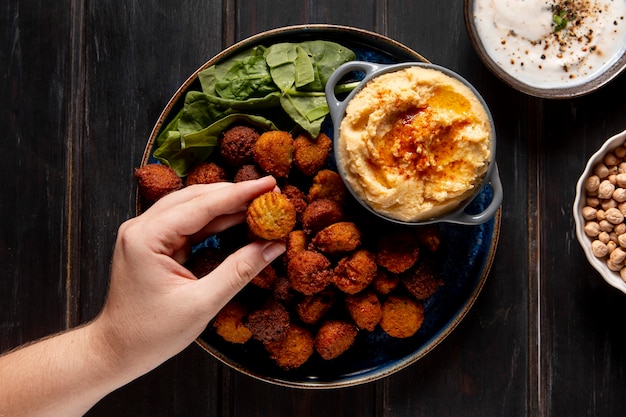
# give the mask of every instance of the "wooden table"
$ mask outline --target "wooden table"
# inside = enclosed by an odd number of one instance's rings
[[[391,377],[361,386],[330,391],[311,391],[277,387],[253,379],[227,368],[194,344],[156,370],[111,394],[89,411],[89,416],[482,416],[616,416],[626,409],[623,387],[626,379],[626,296],[606,284],[587,263],[575,238],[572,211],[575,183],[587,159],[607,137],[626,129],[626,75],[594,93],[577,99],[550,101],[527,96],[504,85],[485,68],[472,48],[464,24],[462,2],[451,0],[398,1],[348,0],[288,1],[80,1],[6,0],[0,11],[0,123],[4,133],[0,143],[0,216],[2,220],[0,238],[0,351],[92,319],[99,311],[106,296],[110,258],[118,225],[135,214],[133,169],[140,163],[144,146],[157,117],[174,91],[194,70],[225,47],[264,30],[302,23],[332,23],[372,30],[395,39],[431,60],[463,75],[483,94],[495,117],[498,135],[497,158],[505,192],[499,247],[491,272],[475,305],[455,331],[420,361]]]

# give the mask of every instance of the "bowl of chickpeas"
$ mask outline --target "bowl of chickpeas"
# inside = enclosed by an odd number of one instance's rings
[[[577,183],[576,196],[573,207],[577,238],[589,262],[600,274],[608,284],[626,293],[626,134],[626,130],[607,140],[599,150],[591,156]]]

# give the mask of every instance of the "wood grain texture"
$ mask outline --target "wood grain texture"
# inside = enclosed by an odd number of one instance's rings
[[[549,101],[526,96],[504,85],[479,61],[465,30],[461,2],[450,0],[400,1],[379,0],[253,1],[81,1],[6,0],[0,7],[0,124],[6,127],[0,150],[5,159],[0,166],[0,267],[0,351],[93,318],[106,298],[110,260],[118,225],[135,214],[133,169],[139,165],[146,141],[163,107],[188,75],[219,51],[247,37],[269,29],[303,23],[332,23],[376,31],[403,43],[435,63],[451,68],[473,83],[483,95],[495,118],[497,133],[497,159],[505,192],[499,248],[490,274],[476,304],[454,332],[419,362],[382,381],[331,391],[311,391],[277,387],[250,378],[228,368],[194,345],[148,374],[111,394],[89,412],[88,416],[327,416],[348,415],[393,417],[424,416],[618,416],[626,407],[623,389],[626,365],[626,337],[622,323],[626,308],[623,295],[604,283],[587,263],[574,235],[572,208],[575,183],[588,157],[610,136],[626,129],[625,75],[594,94],[576,99]]]

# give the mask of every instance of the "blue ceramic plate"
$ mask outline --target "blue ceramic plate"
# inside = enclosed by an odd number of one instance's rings
[[[496,249],[500,225],[500,209],[494,218],[483,224],[475,226],[440,224],[441,242],[436,261],[439,273],[445,283],[425,304],[425,320],[419,331],[411,338],[395,339],[388,336],[379,328],[372,332],[361,331],[351,350],[328,362],[315,354],[300,368],[287,371],[280,368],[272,361],[260,343],[251,341],[243,345],[236,345],[226,342],[209,326],[196,342],[209,353],[227,365],[257,379],[280,385],[299,388],[324,389],[351,386],[383,378],[416,362],[436,346],[456,327],[472,306],[483,286],[491,266]],[[262,33],[238,43],[220,53],[200,68],[185,82],[171,99],[155,125],[143,156],[142,165],[153,162],[152,154],[155,140],[160,130],[181,106],[186,92],[191,89],[198,89],[197,73],[204,69],[236,53],[260,44],[267,46],[279,42],[297,42],[317,39],[335,41],[353,50],[359,60],[381,63],[393,63],[409,61],[422,61],[427,62],[425,58],[400,43],[374,33],[354,28],[330,25],[306,25],[278,29]],[[467,210],[478,213],[488,205],[492,196],[491,188],[486,186]],[[332,139],[332,124],[329,117],[322,128]],[[240,298],[252,297],[254,289],[250,288],[239,294]],[[143,211],[138,198],[137,212]],[[363,210],[362,216],[374,216]]]

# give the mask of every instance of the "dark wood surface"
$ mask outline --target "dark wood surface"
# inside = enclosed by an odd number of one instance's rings
[[[626,363],[626,296],[605,284],[585,260],[575,237],[571,209],[576,181],[586,161],[605,139],[626,128],[626,74],[597,92],[577,99],[549,101],[526,96],[504,85],[487,70],[473,50],[464,25],[462,2],[453,0],[391,1],[360,0],[272,1],[82,1],[5,0],[0,8],[0,157],[0,351],[89,320],[99,312],[106,294],[110,259],[118,224],[135,214],[133,168],[139,165],[145,144],[158,115],[178,86],[198,67],[224,48],[249,36],[272,28],[305,23],[334,23],[375,31],[401,42],[432,61],[460,73],[479,89],[493,112],[497,129],[497,158],[505,192],[499,248],[489,276],[477,302],[455,331],[423,359],[391,377],[361,386],[330,391],[312,391],[283,388],[259,382],[223,366],[195,344],[154,371],[108,396],[89,412],[89,416],[520,416],[618,416],[626,409],[624,390]]]

